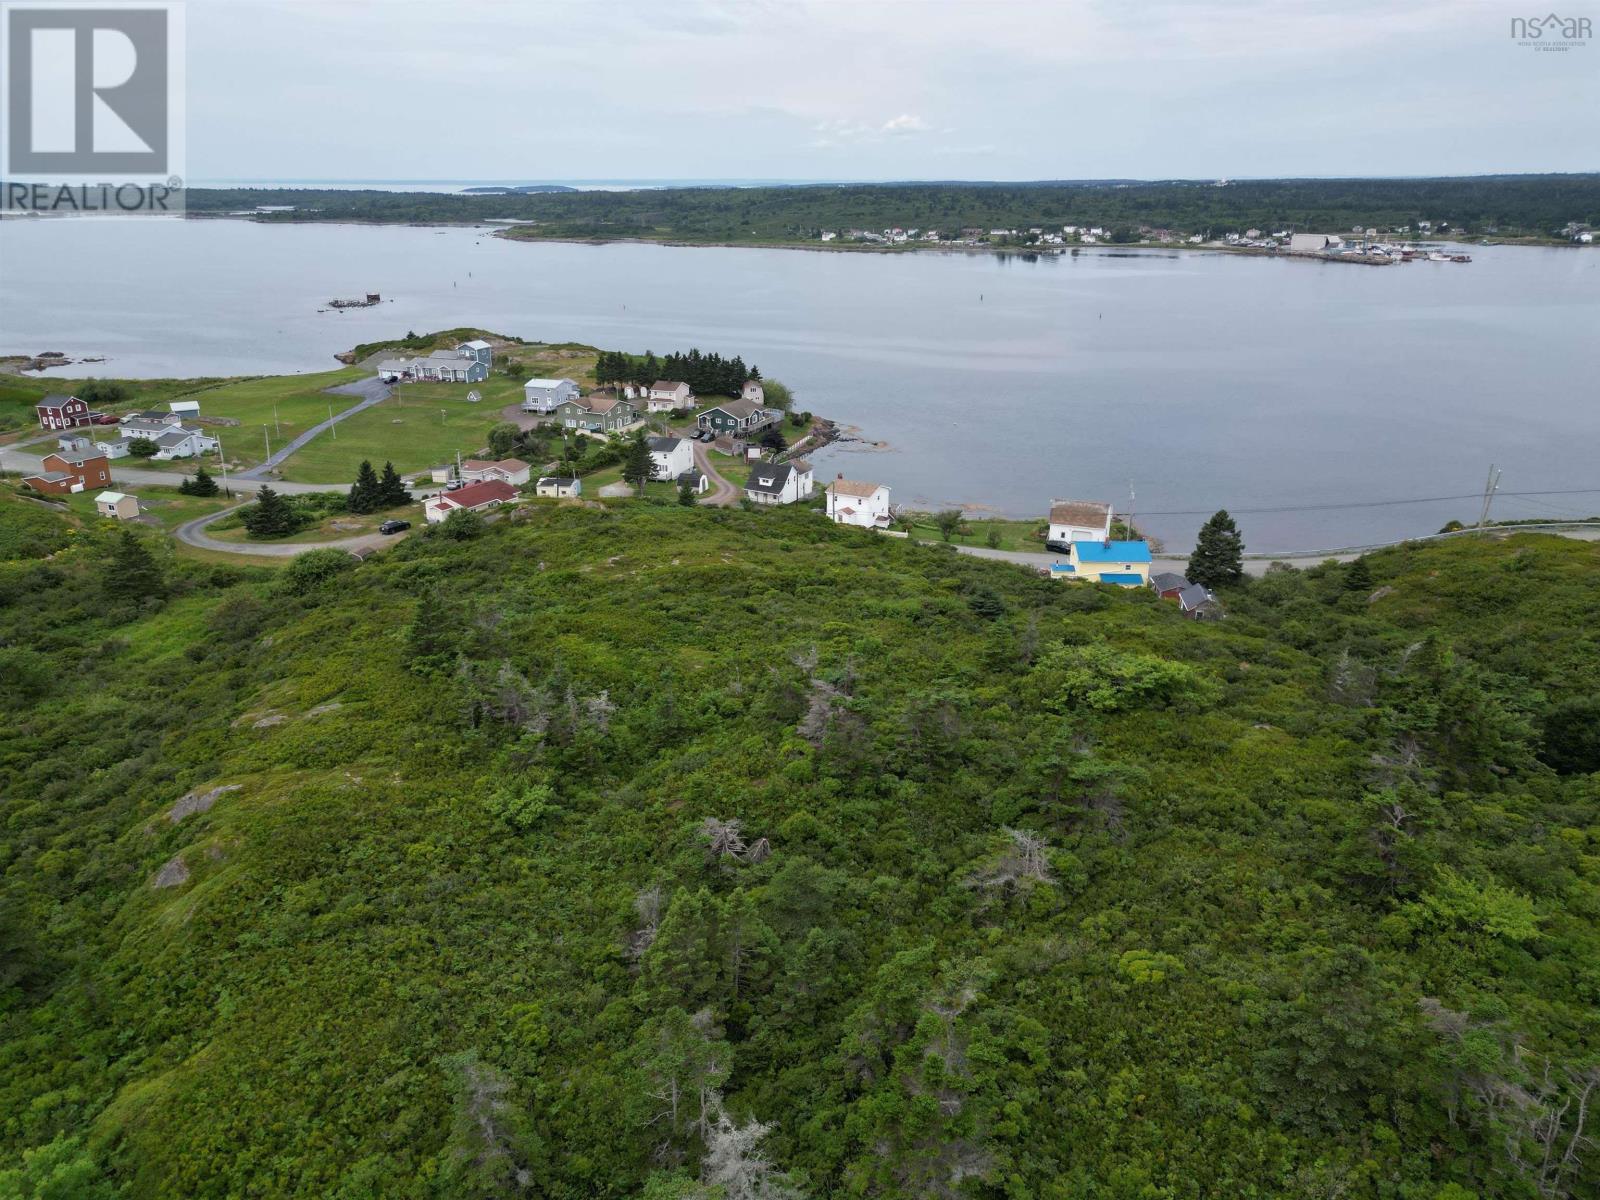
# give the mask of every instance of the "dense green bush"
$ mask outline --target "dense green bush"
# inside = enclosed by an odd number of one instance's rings
[[[1599,1050],[1600,778],[1549,758],[1582,725],[1600,665],[1600,550],[1540,535],[1397,549],[1367,558],[1377,600],[1351,593],[1345,567],[1276,573],[1223,592],[1227,620],[1195,623],[1148,594],[1051,582],[1010,566],[836,529],[812,513],[669,506],[543,507],[467,538],[412,537],[365,564],[216,572],[139,529],[161,592],[107,605],[120,554],[116,532],[84,524],[50,560],[0,560],[0,645],[16,664],[0,734],[0,1197],[60,1179],[65,1195],[144,1197],[692,1197],[751,1178],[810,1196],[1564,1198],[1600,1190],[1592,1127],[1575,1123]],[[0,494],[0,546],[14,516],[38,507]]]

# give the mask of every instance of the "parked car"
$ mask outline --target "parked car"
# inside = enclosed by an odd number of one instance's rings
[[[1047,550],[1058,553],[1065,554],[1070,554],[1072,548],[1070,543],[1053,540],[1046,540],[1045,545]]]
[[[389,519],[380,524],[379,533],[386,535],[398,533],[410,528],[411,522],[400,519]]]
[[[455,491],[460,489],[465,486],[465,482],[461,480],[457,479],[446,482],[445,491]]]
[[[95,413],[91,415],[91,422],[96,425],[118,425],[119,419],[116,415],[107,413]]]

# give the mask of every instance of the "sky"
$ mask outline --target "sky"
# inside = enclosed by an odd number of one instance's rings
[[[1457,0],[1201,0],[1191,3],[1091,0],[268,0],[187,0],[188,173],[191,180],[425,179],[454,180],[699,179],[823,180],[1177,178],[1460,174],[1600,170],[1600,38],[1558,54],[1517,44],[1510,23],[1530,6]],[[1600,26],[1600,0],[1560,10]]]

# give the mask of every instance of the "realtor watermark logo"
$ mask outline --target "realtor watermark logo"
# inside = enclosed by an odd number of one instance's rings
[[[0,66],[4,75],[0,119],[0,209],[12,213],[173,213],[182,211],[184,172],[184,16],[182,3],[80,3],[75,0],[0,0]]]
[[[1519,46],[1543,52],[1565,52],[1585,46],[1592,35],[1592,22],[1590,17],[1562,17],[1554,12],[1543,16],[1515,17],[1510,20],[1510,37]]]

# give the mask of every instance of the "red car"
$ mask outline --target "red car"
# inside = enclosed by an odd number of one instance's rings
[[[115,425],[119,423],[119,419],[116,415],[107,413],[90,413],[91,422],[96,425]]]

